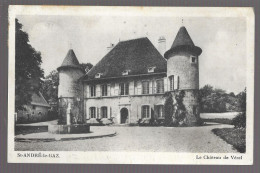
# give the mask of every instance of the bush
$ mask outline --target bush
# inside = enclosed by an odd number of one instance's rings
[[[233,117],[231,124],[235,126],[235,128],[245,128],[246,126],[246,113],[244,112],[239,114],[234,118]]]

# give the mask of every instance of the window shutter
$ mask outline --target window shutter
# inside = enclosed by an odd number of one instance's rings
[[[101,85],[96,85],[96,96],[99,97],[101,96]]]
[[[107,96],[110,96],[111,94],[111,88],[110,90],[111,86],[112,85],[107,85]]]
[[[115,90],[114,88],[115,95],[119,95],[120,91],[119,93],[119,84],[117,82],[115,85]]]
[[[148,83],[149,87],[148,85],[149,89],[149,90],[148,94],[152,94],[153,92],[152,88],[153,90],[152,86],[152,82],[154,81],[149,81]]]
[[[132,81],[130,82],[129,83],[129,95],[134,95],[134,82]]]
[[[100,116],[100,108],[97,108],[97,114],[96,116],[99,120]]]
[[[144,106],[142,106],[141,109],[141,118],[143,118],[144,114]]]
[[[84,95],[85,98],[90,97],[89,90],[89,85],[86,85],[85,88],[85,97]]]
[[[158,115],[158,106],[156,105],[154,105],[154,116],[156,120],[159,116]]]
[[[168,81],[166,76],[164,79],[163,77],[163,84],[162,88],[164,89],[161,89],[165,92],[169,90],[167,90],[168,86]]]
[[[111,84],[110,87],[110,96],[114,96],[115,94],[114,95],[115,84]]]
[[[112,107],[110,107],[109,118],[113,117],[112,116]]]
[[[153,93],[157,93],[157,84],[156,80],[154,81],[153,82],[154,86],[153,87]]]
[[[86,107],[86,113],[85,111],[86,115],[86,119],[90,119],[90,110],[89,109],[91,108],[87,109]]]
[[[177,88],[178,84],[177,86],[178,81],[178,77],[176,76],[174,76],[174,89],[179,89]]]
[[[140,95],[141,95],[142,91],[142,84],[143,83],[139,82],[137,84],[137,94]]]

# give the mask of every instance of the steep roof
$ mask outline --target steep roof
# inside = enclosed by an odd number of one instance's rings
[[[62,64],[58,69],[58,70],[64,67],[69,67],[80,68],[80,65],[78,60],[73,50],[71,49],[70,49],[67,54],[62,63]]]
[[[39,91],[39,94],[33,93],[32,95],[32,99],[31,103],[32,105],[36,105],[41,106],[50,107],[50,106],[45,99],[41,93]]]
[[[179,30],[171,47],[172,48],[183,45],[187,45],[194,46],[194,44],[192,40],[185,27],[183,25]]]
[[[164,55],[165,58],[167,59],[171,53],[177,52],[181,50],[188,51],[192,52],[198,55],[200,55],[202,51],[201,48],[200,48],[196,46],[195,45],[192,40],[185,27],[183,25],[179,30],[171,47]]]
[[[119,42],[112,50],[108,53],[89,71],[84,79],[89,80],[94,79],[96,74],[101,73],[103,74],[101,78],[122,77],[122,72],[129,69],[129,76],[132,75],[148,74],[148,67],[156,67],[154,73],[159,73],[167,71],[167,66],[166,61],[163,57],[153,45],[148,38],[144,37],[146,38],[142,38],[124,41]]]

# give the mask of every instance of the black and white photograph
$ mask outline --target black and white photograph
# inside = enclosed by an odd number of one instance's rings
[[[248,165],[253,164],[254,84],[254,11],[250,8],[140,7],[101,7],[15,6],[9,6],[9,50],[8,135],[8,161],[12,163],[53,163],[158,164],[229,164]]]

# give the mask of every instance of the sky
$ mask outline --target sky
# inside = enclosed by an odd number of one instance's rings
[[[176,17],[159,17],[125,16],[39,16],[25,15],[16,17],[23,26],[23,30],[28,33],[29,37],[30,43],[36,50],[41,52],[43,62],[41,66],[44,70],[46,76],[53,70],[60,66],[69,49],[73,49],[80,63],[91,63],[94,65],[108,53],[107,48],[111,43],[116,44],[121,41],[143,37],[146,37],[158,48],[158,38],[163,35],[166,39],[166,51],[170,48],[178,31],[181,26],[185,26],[195,45],[202,49],[202,53],[199,58],[200,88],[207,84],[211,85],[216,88],[220,88],[229,92],[240,93],[246,86],[246,18],[208,17],[188,17],[184,18]]]

